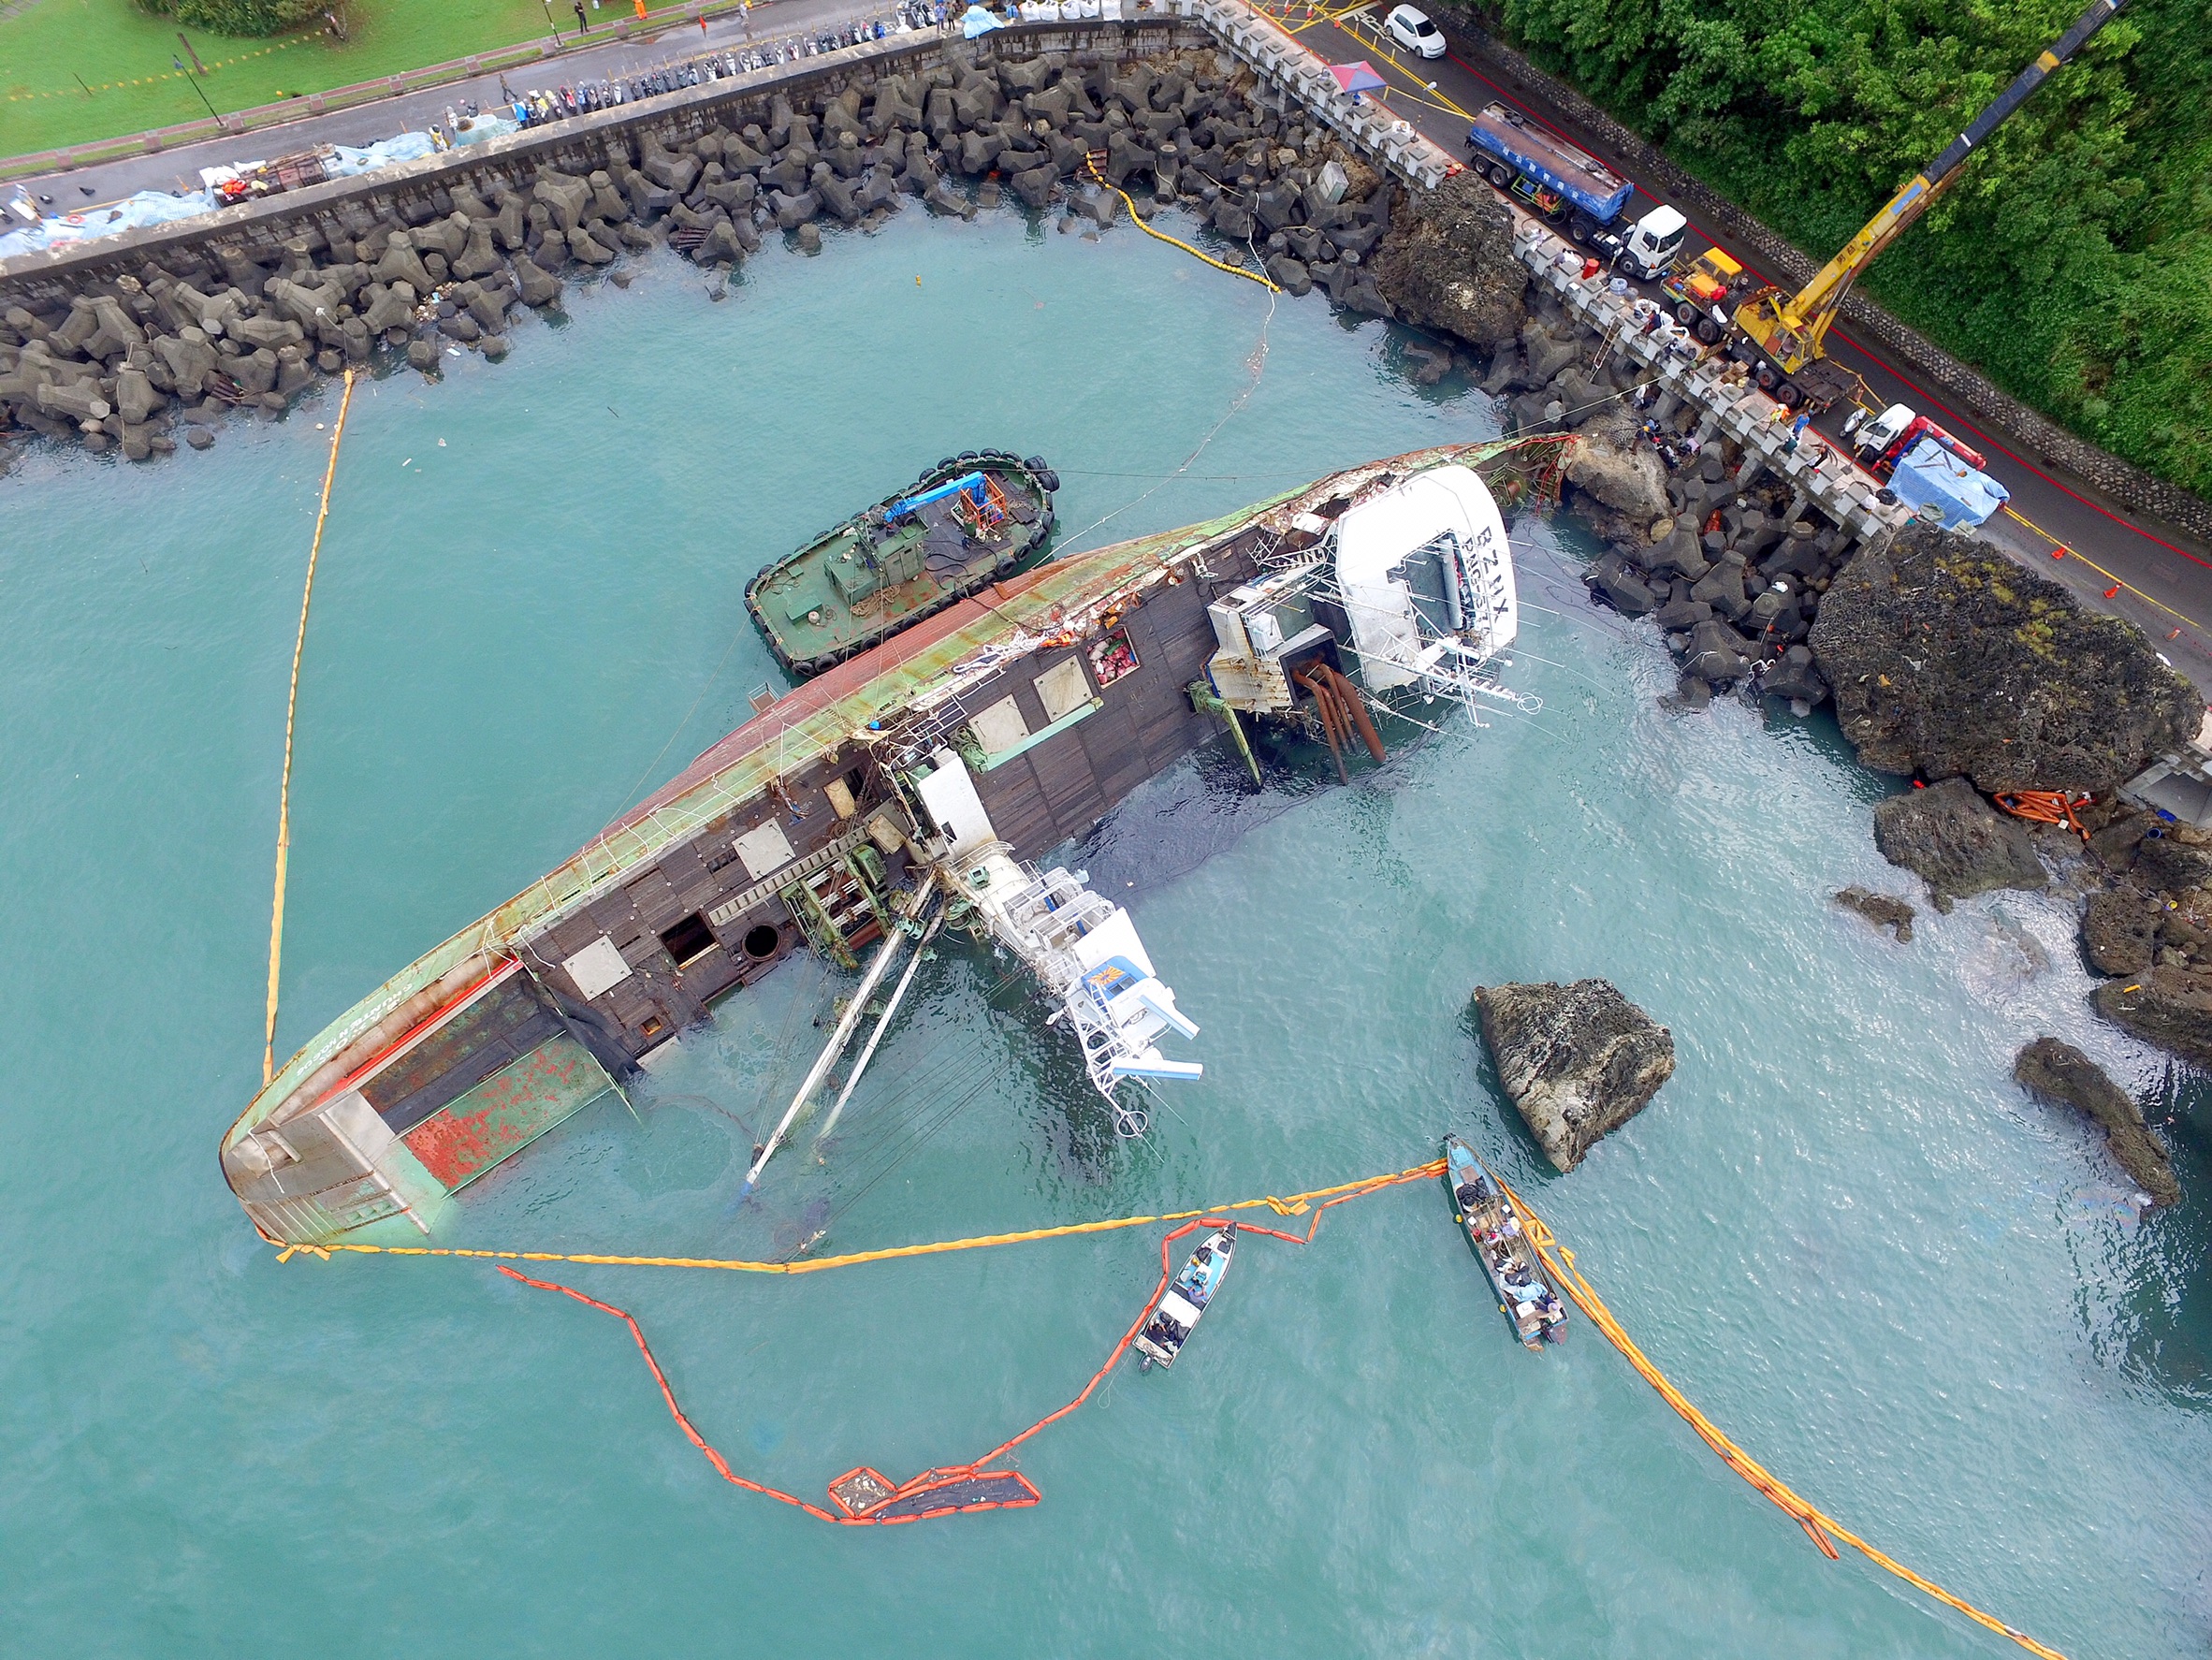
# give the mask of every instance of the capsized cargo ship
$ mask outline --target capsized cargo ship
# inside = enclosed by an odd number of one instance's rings
[[[1087,829],[1135,788],[1199,745],[1258,718],[1319,730],[1402,692],[1468,697],[1494,689],[1483,670],[1517,631],[1517,603],[1504,525],[1477,468],[1507,466],[1505,443],[1433,449],[1356,467],[1218,519],[1065,558],[989,586],[797,688],[716,744],[569,860],[382,984],[289,1058],[222,1139],[225,1176],[261,1233],[279,1244],[419,1243],[468,1185],[668,1053],[722,997],[806,950],[851,968],[889,930],[913,927],[920,895],[939,890],[1023,959],[1072,1016],[1066,1028],[1109,1098],[1125,1070],[1188,1076],[1197,1063],[1146,1059],[1150,1033],[1194,1034],[1118,911],[1064,870],[1039,873],[1032,861]],[[1094,964],[1084,942],[1123,941]]]
[[[897,495],[866,509],[757,574],[746,588],[746,605],[780,665],[796,678],[811,677],[995,581],[1023,572],[1047,556],[1055,526],[1054,497],[1060,481],[1041,458],[1023,459],[998,451],[972,451],[947,458]]]

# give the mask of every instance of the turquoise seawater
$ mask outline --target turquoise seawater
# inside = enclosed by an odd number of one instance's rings
[[[1120,1371],[1017,1456],[1041,1507],[884,1530],[834,1528],[723,1483],[677,1433],[620,1324],[462,1260],[273,1259],[220,1181],[215,1141],[256,1085],[285,676],[334,392],[273,425],[229,428],[212,452],[147,468],[36,453],[0,483],[0,997],[8,1041],[0,1129],[0,1650],[10,1653],[1224,1655],[1995,1655],[2016,1651],[1851,1554],[1834,1565],[1710,1453],[1586,1322],[1541,1356],[1512,1345],[1430,1182],[1337,1208],[1304,1249],[1254,1237],[1174,1373]],[[452,1237],[484,1246],[738,1256],[853,1249],[1280,1194],[1419,1163],[1451,1128],[1496,1156],[1658,1364],[1754,1457],[1874,1544],[2073,1656],[2202,1654],[2212,1638],[2212,1346],[2204,1083],[2093,1022],[2064,905],[2018,894],[1965,902],[1900,948],[1827,902],[1847,882],[1908,892],[1867,834],[1884,782],[1855,768],[1828,721],[1665,714],[1657,644],[1581,602],[1572,528],[1522,523],[1523,640],[1506,677],[1543,706],[1394,730],[1390,763],[1338,788],[1323,756],[1275,753],[1259,795],[1213,750],[1156,780],[1068,857],[1126,902],[1201,1034],[1205,1081],[1169,1093],[1145,1143],[1115,1145],[1039,1004],[982,949],[947,943],[831,1143],[805,1128],[751,1207],[730,1206],[751,1141],[786,1098],[838,979],[802,962],[735,999],[625,1106],[611,1096],[465,1197]],[[646,261],[630,292],[571,290],[565,321],[521,326],[510,361],[363,384],[353,403],[301,682],[281,1055],[407,961],[534,877],[732,724],[773,668],[740,603],[750,570],[953,449],[1002,444],[1060,466],[1063,523],[1090,542],[1197,519],[1358,459],[1494,430],[1487,399],[1403,380],[1390,330],[1268,296],[1124,229],[1092,241],[991,215],[964,227],[907,211],[878,235],[757,259],[719,304],[680,261]],[[579,1267],[546,1272],[636,1314],[698,1428],[746,1475],[808,1497],[860,1463],[897,1477],[971,1458],[1072,1397],[1156,1283],[1158,1229],[790,1277]],[[1652,1105],[1566,1178],[1549,1175],[1488,1077],[1467,1012],[1477,983],[1605,974],[1673,1029],[1681,1065]],[[2014,1049],[2045,1031],[2079,1043],[2180,1118],[2185,1205],[2138,1222],[2097,1138],[2009,1084]]]

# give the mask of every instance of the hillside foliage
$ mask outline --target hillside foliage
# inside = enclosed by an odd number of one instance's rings
[[[174,17],[179,23],[231,36],[263,36],[287,32],[322,18],[331,0],[138,0],[144,8],[158,15]]]
[[[2205,0],[2135,0],[1994,136],[1923,222],[1883,256],[1863,287],[1897,315],[2090,440],[2195,492],[2212,494],[2212,5]],[[1489,25],[1808,252],[1824,258],[2080,15],[2079,0],[1504,0]]]

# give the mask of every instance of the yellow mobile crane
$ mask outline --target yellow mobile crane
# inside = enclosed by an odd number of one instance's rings
[[[1858,274],[1924,212],[1979,145],[2034,92],[2051,71],[2068,60],[2119,10],[2126,0],[2095,0],[2059,41],[2038,56],[1929,166],[1901,187],[1848,243],[1797,293],[1786,296],[1777,287],[1764,287],[1739,307],[1732,317],[1738,338],[1733,350],[1741,360],[1757,364],[1757,383],[1785,404],[1825,408],[1856,381],[1825,360],[1825,338]]]

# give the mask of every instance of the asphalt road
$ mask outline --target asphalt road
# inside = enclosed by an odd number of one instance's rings
[[[1929,391],[1883,352],[1838,325],[1828,335],[1833,358],[1862,378],[1876,404],[1906,403],[1987,456],[1988,473],[2011,490],[2014,517],[2001,511],[1981,532],[2021,562],[2066,585],[2088,606],[2138,623],[2163,654],[2206,693],[2212,695],[2212,546],[2101,500],[2090,486],[2031,461]],[[1302,22],[1311,13],[1289,7],[1287,24],[1308,49],[1335,64],[1364,58],[1391,86],[1381,97],[1392,112],[1457,156],[1463,155],[1470,114],[1493,99],[1516,108],[1633,181],[1636,171],[1544,99],[1539,91],[1474,61],[1455,48],[1441,59],[1423,59],[1399,50],[1378,29],[1389,6],[1379,3],[1326,22]],[[1756,276],[1759,263],[1751,251],[1692,223],[1686,252],[1717,245]],[[1623,225],[1659,202],[1639,185]],[[1838,431],[1847,409],[1840,404],[1819,425]]]
[[[21,181],[34,195],[52,197],[51,211],[65,212],[148,190],[197,188],[200,168],[261,160],[330,142],[357,147],[446,121],[446,109],[471,100],[485,108],[502,101],[502,75],[492,74],[255,131]],[[570,51],[505,72],[504,80],[517,91],[548,90],[587,80],[622,79],[713,51],[741,49],[749,43],[746,21],[738,17],[710,19],[704,33],[696,23],[667,28],[656,35]],[[891,0],[754,0],[749,40],[762,45],[854,21],[890,15]],[[554,12],[572,39],[574,16],[567,0],[554,0]],[[615,19],[624,0],[610,0],[592,17],[595,23]]]

